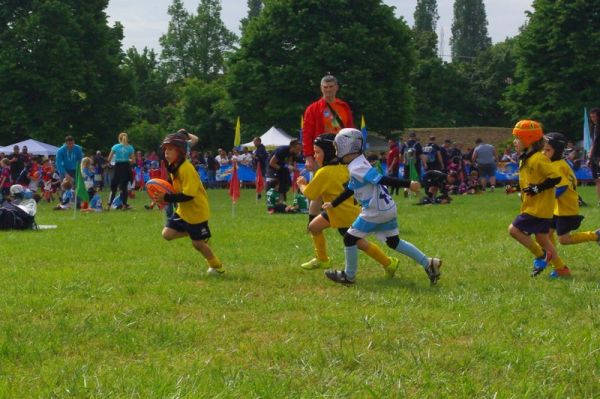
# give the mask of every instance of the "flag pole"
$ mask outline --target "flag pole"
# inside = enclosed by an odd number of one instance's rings
[[[73,205],[74,210],[73,215],[73,219],[76,219],[77,203],[77,184],[79,179],[78,178],[78,171],[80,170],[81,166],[79,165],[77,165],[75,173],[74,188],[75,195],[74,198],[74,207]]]

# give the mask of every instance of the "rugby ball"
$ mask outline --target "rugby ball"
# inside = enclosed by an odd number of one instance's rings
[[[172,185],[167,181],[163,179],[157,178],[152,179],[148,180],[145,186],[146,187],[146,191],[151,199],[153,200],[155,195],[159,193],[163,193],[170,194],[174,193],[174,189]]]

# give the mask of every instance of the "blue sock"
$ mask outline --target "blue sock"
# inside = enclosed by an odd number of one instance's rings
[[[395,250],[398,252],[403,254],[411,258],[421,265],[425,268],[429,265],[429,261],[425,254],[420,251],[419,249],[409,242],[400,239],[398,244]]]
[[[358,263],[358,253],[357,246],[355,245],[353,246],[346,246],[344,250],[345,250],[345,273],[349,280],[354,280],[357,271]]]

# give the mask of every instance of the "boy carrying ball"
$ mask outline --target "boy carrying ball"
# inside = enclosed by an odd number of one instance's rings
[[[195,249],[202,253],[209,266],[207,274],[219,275],[224,272],[221,262],[214,254],[208,244],[211,233],[208,225],[209,209],[207,194],[198,174],[192,164],[186,159],[187,139],[185,135],[178,132],[167,135],[163,141],[161,148],[164,154],[167,163],[167,167],[175,192],[171,194],[165,193],[157,193],[153,198],[156,203],[170,202],[176,204],[175,212],[170,216],[162,232],[163,238],[169,241],[174,239],[189,236]]]

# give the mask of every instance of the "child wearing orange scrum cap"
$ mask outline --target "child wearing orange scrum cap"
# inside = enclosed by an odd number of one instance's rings
[[[521,153],[519,160],[519,184],[521,188],[521,202],[520,213],[511,224],[508,230],[510,235],[534,254],[535,258],[533,264],[532,277],[539,275],[546,267],[548,261],[553,260],[556,268],[561,268],[556,262],[561,263],[556,250],[550,239],[549,235],[555,202],[554,188],[561,180],[551,162],[541,151],[544,144],[542,127],[540,123],[532,120],[522,120],[517,123],[513,129],[514,145],[517,151]],[[530,237],[535,235],[535,241]]]

